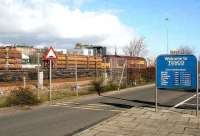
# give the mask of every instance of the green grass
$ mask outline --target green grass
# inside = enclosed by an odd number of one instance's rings
[[[8,103],[6,97],[5,96],[1,96],[0,99],[0,108],[7,107],[8,107]]]
[[[77,96],[76,92],[73,91],[69,89],[60,89],[58,90],[53,90],[52,93],[52,100],[58,100],[67,98],[68,100],[70,99],[77,98]],[[49,92],[47,91],[43,92],[40,94],[40,101],[43,102],[49,101]],[[93,92],[91,92],[86,89],[82,89],[81,91],[80,89],[78,95],[81,96],[90,94]]]
[[[69,100],[76,99],[77,97],[77,96],[76,92],[75,92],[68,88],[64,89],[54,90],[52,92],[52,100],[57,101],[55,100],[60,100],[64,99]],[[79,90],[79,94],[77,95],[82,96],[91,94],[95,94],[97,92],[91,87],[87,87],[89,88],[81,88],[83,89]],[[49,91],[47,90],[44,91],[40,90],[40,100],[38,100],[42,103],[49,101]],[[10,106],[9,105],[7,101],[7,97],[3,96],[0,96],[0,108],[6,107]],[[117,88],[117,86],[115,85],[109,84],[106,89],[102,93],[104,92],[116,90]],[[136,86],[140,86],[146,84],[150,84],[148,83],[139,83],[141,84],[137,84]],[[129,86],[128,84],[127,88],[133,87],[135,86]],[[37,90],[33,91],[36,92],[37,92]]]
[[[64,89],[60,90],[52,91],[52,100],[56,100],[67,99],[67,100],[77,98],[76,93],[68,89]],[[41,90],[40,99],[40,103],[43,103],[49,101],[49,93],[48,91],[44,91],[42,92]],[[0,99],[0,108],[7,107],[9,107],[8,100],[7,102],[7,97],[5,96],[1,96]],[[81,96],[90,94],[92,93],[86,90],[82,90],[80,91],[79,92],[79,96]]]

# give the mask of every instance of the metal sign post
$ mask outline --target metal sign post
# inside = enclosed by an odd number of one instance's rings
[[[40,73],[39,63],[40,55],[38,51],[37,56],[37,64],[38,62],[37,71],[38,76],[37,89],[37,95],[38,101],[40,98],[39,91],[40,87],[39,89],[40,84],[39,80],[40,76],[39,71]]]
[[[157,103],[159,102],[157,102],[158,96],[158,90],[156,86],[156,88],[155,91],[156,89],[155,94],[155,112],[157,112],[158,107]]]
[[[49,101],[53,100],[52,99],[52,60],[58,59],[57,58],[57,57],[53,48],[51,46],[48,50],[48,52],[45,57],[46,60],[49,60],[49,66],[50,64],[49,69]]]
[[[156,85],[156,87],[155,87],[155,112],[157,112],[157,109],[158,109],[158,105],[157,105],[158,101],[157,100],[158,99],[158,94],[157,93],[158,93],[158,88],[157,88],[157,85]],[[156,68],[155,68],[155,73],[156,73],[156,82],[157,82],[157,66],[156,66]],[[156,64],[157,65],[157,64]],[[157,84],[157,83],[156,84]]]
[[[197,80],[197,84],[196,95],[196,106],[197,104],[196,109],[196,115],[198,118],[199,105],[199,88],[198,90],[199,86],[199,82],[198,69],[198,58],[197,60],[197,78],[196,76]]]
[[[50,65],[49,78],[49,101],[53,100],[52,99],[52,60],[50,58]]]

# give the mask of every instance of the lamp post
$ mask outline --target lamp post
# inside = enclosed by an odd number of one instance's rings
[[[168,40],[168,24],[169,18],[165,18],[166,24],[166,44],[167,48],[166,46],[167,51],[167,55],[169,53],[169,49]]]

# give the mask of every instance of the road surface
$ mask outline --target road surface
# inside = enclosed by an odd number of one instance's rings
[[[108,94],[103,94],[100,96],[94,96],[88,97],[74,101],[67,101],[57,102],[51,105],[42,106],[38,108],[34,108],[31,110],[9,113],[0,113],[0,136],[68,136],[85,129],[99,122],[134,106],[143,106],[154,107],[154,98],[155,86],[146,86],[144,87],[139,87],[128,91],[124,91]],[[192,96],[196,93],[194,92],[184,91],[160,90],[158,90],[158,102],[160,106],[172,107]]]

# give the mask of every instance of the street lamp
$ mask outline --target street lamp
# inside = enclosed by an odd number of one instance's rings
[[[165,18],[166,24],[166,41],[167,51],[167,55],[169,53],[168,48],[169,48],[168,41],[168,24],[169,18]]]

